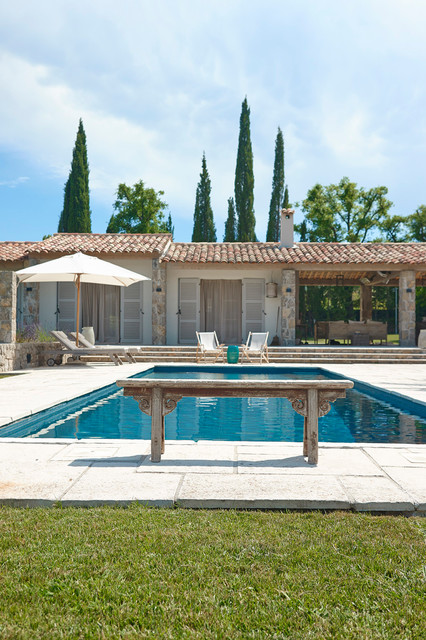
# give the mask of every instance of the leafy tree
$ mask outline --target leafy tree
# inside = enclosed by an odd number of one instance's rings
[[[231,196],[228,200],[228,216],[225,225],[225,231],[223,241],[226,242],[236,242],[237,234],[237,227],[234,200]]]
[[[211,183],[207,168],[205,155],[203,152],[202,163],[202,169],[199,182],[197,186],[194,214],[194,222],[192,238],[192,242],[216,242],[216,232],[210,198],[211,190]]]
[[[426,205],[420,205],[413,215],[408,216],[407,220],[408,234],[408,239],[413,241],[422,242],[426,242]]]
[[[379,226],[384,236],[378,239],[378,241],[384,240],[388,242],[398,243],[407,241],[407,231],[406,227],[407,221],[406,217],[398,215],[386,216],[382,221]]]
[[[253,156],[250,133],[250,110],[247,103],[247,98],[245,98],[242,104],[242,109],[240,119],[240,126],[234,188],[235,196],[235,204],[238,222],[237,227],[238,230],[237,237],[238,242],[251,242],[257,240],[255,233],[254,196]]]
[[[64,189],[64,202],[63,209],[61,213],[58,228],[59,232],[91,233],[91,215],[89,197],[89,169],[87,156],[86,137],[82,121],[80,118],[73,154],[70,173]]]
[[[116,213],[112,214],[106,232],[109,233],[154,233],[171,232],[171,216],[166,222],[164,212],[168,205],[161,198],[164,194],[163,190],[157,192],[152,188],[145,187],[144,182],[141,180],[132,186],[134,187],[129,186],[124,183],[119,184],[117,191],[117,198],[113,206]]]
[[[360,242],[365,242],[374,231],[378,231],[383,223],[388,217],[392,202],[385,197],[389,191],[383,186],[366,190],[349,181],[346,176],[336,185],[324,186],[317,184],[309,190],[306,198],[302,203],[302,209],[305,213],[305,219],[307,223],[307,241]],[[300,233],[300,225],[295,225],[296,231]]]
[[[284,142],[283,135],[279,127],[275,144],[275,155],[273,176],[272,185],[272,191],[270,203],[266,242],[278,242],[280,238],[280,214],[284,198]]]

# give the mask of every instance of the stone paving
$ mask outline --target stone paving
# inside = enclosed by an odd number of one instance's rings
[[[127,504],[135,500],[150,505],[171,507],[176,504],[190,508],[352,509],[362,511],[426,515],[426,445],[320,444],[318,466],[309,465],[301,454],[301,443],[282,443],[166,441],[166,450],[160,463],[150,463],[150,442],[145,440],[92,440],[0,439],[0,503],[21,506],[52,505],[59,501],[64,505]],[[152,365],[136,364],[117,367],[111,364],[90,364],[36,369],[0,380],[0,425],[89,392],[143,370]],[[394,391],[419,402],[426,402],[426,365],[381,365],[349,364],[328,366],[330,370]]]

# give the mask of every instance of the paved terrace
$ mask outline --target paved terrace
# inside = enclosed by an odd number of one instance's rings
[[[159,506],[180,505],[184,507],[300,509],[351,509],[359,511],[386,512],[426,515],[426,445],[404,445],[320,444],[318,466],[309,465],[301,455],[301,443],[265,443],[168,441],[160,465],[149,462],[150,442],[145,440],[104,440],[0,439],[0,503],[21,506],[52,505],[59,500],[63,505],[127,504],[133,501]],[[145,364],[127,364],[120,367],[108,364],[90,364],[36,369],[0,380],[0,425],[97,389],[152,366]],[[383,365],[349,364],[326,366],[332,371],[391,390],[421,402],[426,402],[426,365]]]

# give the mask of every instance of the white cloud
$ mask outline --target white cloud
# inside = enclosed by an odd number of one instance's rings
[[[29,180],[29,177],[23,176],[21,176],[14,179],[0,181],[0,186],[5,186],[13,189]]]

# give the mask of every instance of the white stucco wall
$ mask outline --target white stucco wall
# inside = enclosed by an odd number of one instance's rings
[[[269,331],[269,341],[275,336],[277,323],[277,311],[280,304],[280,292],[281,272],[282,268],[274,269],[257,268],[252,265],[245,267],[236,266],[224,267],[217,265],[210,267],[181,267],[174,264],[167,264],[167,345],[178,345],[178,314],[179,278],[219,279],[232,279],[259,278],[264,279],[265,284],[272,281],[278,284],[278,298],[264,298],[265,324],[265,331]]]

